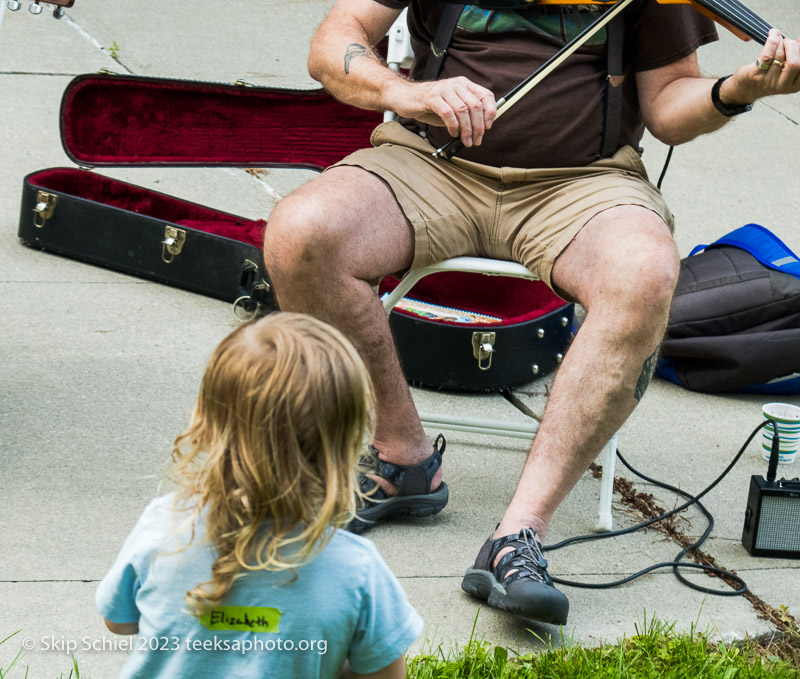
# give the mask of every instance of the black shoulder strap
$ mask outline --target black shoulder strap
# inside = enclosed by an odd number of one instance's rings
[[[623,62],[623,56],[625,37],[625,12],[622,12],[607,25],[607,76],[604,96],[603,119],[603,132],[599,157],[608,157],[614,155],[619,148],[622,114],[622,84],[624,79]]]
[[[423,81],[437,80],[440,75],[447,52],[449,46],[456,29],[459,18],[466,5],[445,3],[434,40],[430,44],[430,49],[423,74]]]

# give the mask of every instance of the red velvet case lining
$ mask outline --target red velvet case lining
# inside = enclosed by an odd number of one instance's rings
[[[116,166],[133,165],[190,165],[327,167],[351,152],[369,146],[369,135],[382,116],[341,104],[322,91],[294,91],[107,75],[88,75],[74,79],[63,96],[61,116],[62,140],[67,154],[79,164]],[[56,168],[30,175],[33,185],[262,247],[265,220],[250,220],[83,170]],[[503,318],[504,324],[519,323],[539,318],[566,304],[541,282],[458,272],[445,272],[426,277],[415,286],[412,297],[444,306],[462,308]],[[387,276],[381,286],[381,293],[393,289],[398,281]],[[481,324],[450,323],[459,326],[473,327]],[[398,308],[397,313],[417,317]]]
[[[370,132],[382,119],[381,113],[361,110],[340,103],[321,90],[288,90],[110,75],[88,75],[75,78],[64,93],[61,111],[61,134],[65,151],[76,163],[94,166],[148,165],[303,166],[321,169],[336,162],[353,151],[369,146]]]

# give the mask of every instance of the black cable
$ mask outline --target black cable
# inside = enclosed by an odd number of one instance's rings
[[[663,168],[657,183],[657,187],[660,191],[662,183],[667,171],[674,149],[674,146],[670,146],[668,152]]]
[[[552,545],[543,546],[543,551],[553,551],[575,543],[606,539],[635,532],[677,514],[695,503],[708,521],[708,527],[697,541],[681,550],[672,562],[661,562],[641,570],[623,579],[607,583],[585,583],[552,577],[554,583],[580,588],[599,589],[612,588],[632,581],[654,570],[669,567],[682,583],[694,589],[705,593],[722,596],[734,596],[745,593],[747,585],[740,577],[720,568],[704,564],[693,564],[680,561],[688,552],[699,547],[708,537],[713,529],[714,518],[700,500],[720,483],[739,460],[757,433],[771,421],[766,420],[755,428],[741,448],[722,473],[708,486],[696,496],[685,491],[647,476],[638,471],[623,457],[618,448],[617,455],[625,467],[640,478],[659,487],[672,491],[689,499],[685,503],[659,516],[632,527],[609,532],[572,537]],[[740,584],[738,589],[728,591],[706,588],[695,584],[684,578],[679,569],[685,568],[698,569],[710,574],[721,575]]]

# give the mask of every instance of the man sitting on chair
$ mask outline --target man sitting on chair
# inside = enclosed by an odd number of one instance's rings
[[[438,80],[419,81],[447,3],[413,0],[409,12],[409,28],[416,57],[410,79],[392,72],[373,51],[407,2],[403,0],[339,0],[313,38],[308,69],[336,98],[360,108],[397,111],[399,122],[384,123],[373,133],[373,147],[354,153],[280,202],[270,217],[263,250],[282,310],[308,312],[336,326],[352,340],[369,367],[379,399],[379,417],[369,476],[362,479],[364,489],[379,483],[378,500],[360,507],[356,530],[396,514],[423,516],[441,510],[448,500],[441,469],[442,443],[432,444],[423,431],[400,366],[384,311],[372,287],[385,275],[425,266],[454,256],[469,255],[521,262],[563,298],[581,303],[588,315],[557,374],[544,417],[510,505],[464,578],[462,587],[493,605],[536,620],[565,623],[569,601],[550,581],[540,547],[554,511],[643,396],[651,377],[680,267],[672,235],[673,217],[657,189],[648,181],[637,149],[645,126],[661,141],[675,146],[717,129],[762,96],[800,91],[800,46],[773,30],[756,63],[741,67],[722,81],[700,77],[695,50],[716,38],[714,24],[687,6],[656,4],[655,0],[639,0],[626,11],[623,71],[619,138],[609,154],[601,153],[607,66],[604,29],[493,125],[498,98],[553,54],[597,15],[597,6],[563,6],[504,1],[508,9],[462,8]],[[451,160],[431,157],[432,151],[457,136],[466,148]]]

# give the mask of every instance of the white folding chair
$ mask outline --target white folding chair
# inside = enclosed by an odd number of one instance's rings
[[[393,291],[384,297],[383,304],[388,316],[399,301],[423,278],[431,274],[448,271],[468,272],[492,276],[505,276],[535,280],[535,276],[525,267],[519,263],[474,257],[455,257],[422,269],[413,270],[407,273]],[[538,422],[532,419],[525,422],[516,423],[482,418],[462,417],[428,413],[419,413],[423,426],[441,429],[510,437],[531,440],[538,430]],[[603,468],[598,515],[596,531],[611,531],[613,524],[611,506],[616,455],[617,434],[616,433],[600,453]],[[404,10],[389,30],[388,37],[387,64],[396,72],[401,68],[410,68],[413,57],[407,27],[406,9]],[[392,120],[395,114],[387,111],[383,120]]]

